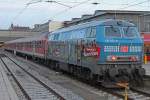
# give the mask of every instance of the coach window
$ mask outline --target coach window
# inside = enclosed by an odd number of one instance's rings
[[[96,27],[90,27],[88,28],[87,29],[86,36],[87,38],[91,38],[96,37]]]
[[[48,39],[51,40],[53,39],[53,35],[51,34],[49,34]]]
[[[96,27],[92,27],[90,38],[91,37],[93,37],[91,38],[96,37]]]
[[[38,49],[38,41],[36,41],[36,46]]]
[[[80,33],[79,38],[84,38],[85,37],[86,29],[82,29],[81,31],[80,29]]]
[[[38,47],[39,49],[41,45],[41,41],[38,41]]]
[[[51,40],[54,40],[54,35],[52,34],[51,36]]]
[[[41,40],[41,47],[44,47],[44,42],[45,41]]]
[[[75,30],[74,33],[74,35],[75,39],[79,39],[81,36],[80,37],[81,34],[79,30]]]
[[[38,42],[34,41],[35,47],[37,47],[37,43]]]
[[[76,31],[71,31],[71,39],[76,39],[78,35],[77,33],[76,35]]]
[[[61,38],[62,41],[66,40],[65,39],[65,33],[62,33]]]
[[[29,46],[31,49],[31,42],[29,42]]]
[[[64,36],[65,40],[67,40],[71,38],[71,31],[66,32],[64,33],[65,37]]]
[[[51,35],[51,40],[54,40],[54,35]]]
[[[87,38],[90,37],[91,33],[91,27],[88,27],[86,32],[86,36]]]
[[[37,46],[39,49],[40,45],[40,41],[37,41]]]
[[[38,48],[38,41],[36,41],[36,48]]]
[[[49,33],[48,38],[49,40],[53,40],[51,39],[52,37],[51,33],[50,35]]]
[[[59,34],[55,34],[54,36],[54,40],[58,40],[59,36]]]
[[[41,47],[43,47],[43,40],[41,40]]]
[[[41,47],[42,43],[43,42],[39,41],[39,47]]]

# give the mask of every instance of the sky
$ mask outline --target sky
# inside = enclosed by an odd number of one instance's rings
[[[73,18],[81,17],[84,14],[93,14],[95,10],[127,10],[146,11],[150,11],[150,0],[52,0],[56,2],[51,3],[47,2],[44,2],[48,0],[0,0],[0,29],[6,29],[10,27],[11,23],[15,24],[13,25],[26,26],[33,27],[35,23],[36,24],[41,24],[47,22],[48,20],[63,21],[68,21],[72,19]],[[99,4],[95,5],[91,3],[96,3],[94,2],[98,3]]]

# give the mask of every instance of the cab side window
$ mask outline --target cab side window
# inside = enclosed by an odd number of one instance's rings
[[[96,37],[96,27],[88,27],[86,33],[86,37],[88,38],[92,38]]]

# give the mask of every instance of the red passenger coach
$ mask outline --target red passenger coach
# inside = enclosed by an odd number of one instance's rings
[[[34,53],[35,56],[42,57],[42,58],[46,56],[48,47],[47,43],[48,44],[47,38],[47,34],[44,34],[42,35],[41,36],[36,38],[35,36],[35,40],[34,38],[33,42],[34,40],[33,45],[35,46]]]
[[[9,51],[11,51],[15,53],[19,53],[24,54],[35,57],[44,58],[46,57],[48,47],[47,46],[47,37],[48,33],[44,33],[33,37],[26,38],[22,38],[11,41],[6,42],[5,45],[5,49]]]
[[[147,60],[150,61],[150,32],[143,32],[142,35],[143,33],[144,41],[144,49],[145,53],[147,56]]]

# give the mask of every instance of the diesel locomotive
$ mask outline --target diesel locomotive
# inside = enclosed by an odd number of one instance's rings
[[[135,25],[129,22],[123,20],[109,19],[104,20],[87,22],[64,28],[62,28],[48,34],[42,38],[36,40],[36,38],[23,39],[6,42],[5,49],[18,53],[24,54],[30,56],[34,58],[40,59],[48,64],[53,68],[62,70],[70,73],[84,79],[99,82],[103,84],[115,84],[119,82],[139,83],[142,82],[145,71],[142,67],[143,53],[143,41],[141,38],[137,28]],[[19,49],[16,47],[20,44]],[[43,51],[39,52],[38,50]],[[28,46],[29,50],[26,46]],[[37,50],[38,52],[36,52],[36,48]]]

